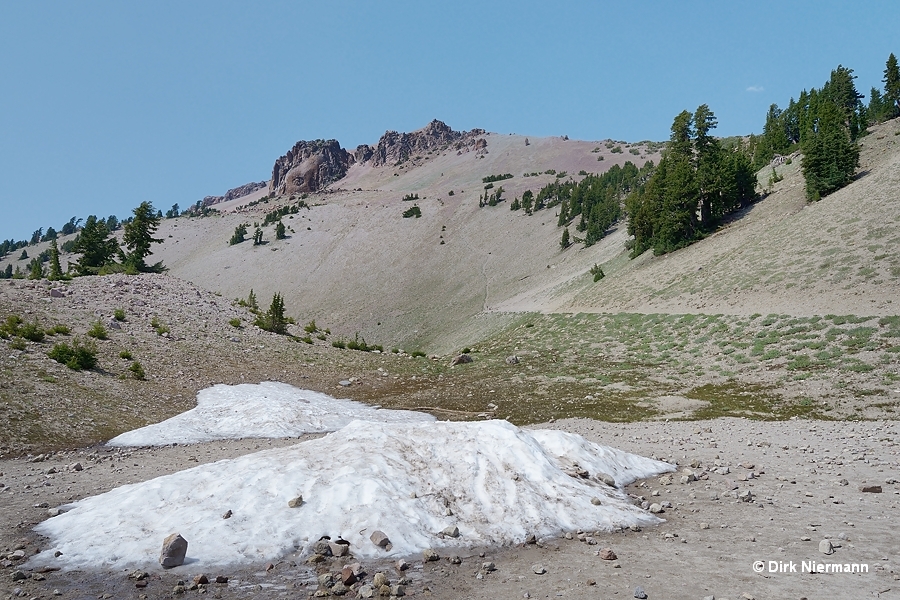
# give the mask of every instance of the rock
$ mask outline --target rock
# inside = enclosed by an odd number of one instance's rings
[[[442,530],[441,534],[447,537],[455,538],[459,537],[460,533],[457,526],[449,526]]]
[[[330,589],[331,594],[337,596],[342,596],[346,594],[350,589],[340,581],[337,581]]]
[[[591,500],[591,504],[596,506],[600,506],[602,503],[600,499],[596,497],[592,497]]]
[[[109,329],[120,330],[121,330],[121,326],[119,322],[118,321],[114,319],[110,319],[107,325]]]
[[[399,559],[395,564],[395,568],[399,571],[405,571],[410,568],[410,564],[404,559]]]
[[[614,478],[608,474],[603,472],[597,472],[595,475],[598,480],[611,487],[616,487],[616,483]]]
[[[136,570],[129,574],[128,578],[133,580],[140,581],[148,578],[150,576],[146,571]]]
[[[331,573],[325,573],[319,575],[317,580],[319,587],[327,589],[332,587],[334,584],[334,579]]]
[[[385,533],[379,530],[375,530],[370,536],[370,540],[378,547],[388,549],[391,545],[390,539],[388,537]]]
[[[449,562],[452,564],[457,565],[462,563],[461,559],[458,555],[454,555],[449,558]]]
[[[327,557],[332,555],[331,546],[330,540],[324,538],[319,540],[313,544],[313,553],[320,555]]]
[[[423,557],[425,562],[438,561],[440,558],[439,554],[434,549],[428,548],[423,551]]]
[[[60,298],[65,297],[65,294],[63,290],[56,288],[51,288],[50,291],[50,297],[53,298]]]
[[[383,572],[379,572],[374,575],[373,579],[372,584],[375,588],[380,588],[385,585],[389,585],[389,579]]]
[[[705,522],[701,522],[703,523],[700,523],[700,528],[705,530],[710,528],[709,524]]]
[[[749,502],[753,500],[753,493],[749,490],[744,490],[738,494],[738,499],[743,502]]]
[[[340,382],[339,380],[339,385],[344,386],[342,387],[347,387],[351,385],[351,382],[348,380],[341,380]]]
[[[491,562],[483,562],[482,565],[482,570],[485,572],[492,572],[496,571],[496,568],[495,563]]]
[[[532,566],[532,572],[538,575],[542,575],[546,573],[546,569],[540,564],[536,564]]]
[[[663,511],[661,504],[657,503],[652,503],[648,508],[650,512],[655,514],[662,513]]]
[[[68,466],[69,471],[79,472],[83,470],[83,465],[79,462],[75,462]]]
[[[159,561],[163,568],[172,568],[183,564],[188,546],[188,542],[178,533],[174,533],[165,538],[160,556]]]
[[[372,586],[367,584],[361,586],[357,591],[358,597],[364,599],[373,598],[375,594],[375,588]]]
[[[882,493],[882,487],[879,485],[864,485],[859,487],[860,492],[867,493]]]
[[[52,508],[50,508],[47,512],[48,516],[52,518],[53,517],[59,516],[62,512],[60,508],[56,507]]]
[[[634,592],[633,597],[642,600],[647,600],[648,596],[641,586],[636,586]]]
[[[603,548],[598,552],[598,556],[603,560],[617,560],[617,556],[613,550],[609,548]]]
[[[450,366],[456,366],[456,365],[472,363],[474,361],[469,354],[460,354],[453,358],[450,363]]]
[[[536,544],[537,542],[536,536],[533,534],[529,534],[526,538],[524,543],[528,545],[532,544]]]
[[[353,156],[339,145],[336,139],[330,140],[298,141],[286,154],[277,159],[273,167],[272,176],[269,186],[270,194],[286,196],[297,193],[314,192],[344,177],[349,167],[354,161]]]
[[[824,554],[829,555],[833,553],[833,546],[830,540],[825,539],[825,540],[820,541],[819,546],[819,551]]]
[[[673,483],[673,479],[671,475],[667,474],[662,476],[658,480],[661,485],[670,485]]]
[[[405,589],[403,585],[398,584],[390,587],[390,596],[395,597],[400,597],[405,596]]]
[[[339,557],[347,556],[349,553],[349,543],[340,543],[340,541],[336,541],[331,543],[330,541],[329,546],[332,556]]]
[[[228,583],[229,578],[227,576],[219,575],[215,577],[215,583],[220,584]]]
[[[20,570],[15,570],[11,575],[12,581],[19,581],[27,579],[28,576],[22,571]]]
[[[519,364],[520,360],[518,356],[512,355],[507,357],[506,357],[505,361],[507,365],[512,365]]]
[[[293,498],[288,501],[288,506],[291,508],[295,508],[301,506],[303,503],[303,499],[302,495],[298,495],[298,496]]]
[[[223,514],[222,518],[224,519],[228,519],[232,517],[233,513],[230,509]]]
[[[357,575],[353,571],[353,569],[349,566],[344,566],[341,571],[341,582],[346,586],[351,586],[358,581]]]
[[[209,583],[209,578],[204,574],[199,574],[193,578],[193,582],[198,585],[204,585]]]

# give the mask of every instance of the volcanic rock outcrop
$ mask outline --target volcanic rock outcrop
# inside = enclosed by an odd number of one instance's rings
[[[348,168],[355,160],[351,154],[341,147],[336,140],[298,141],[287,154],[277,159],[273,168],[272,179],[269,185],[269,192],[276,195],[288,195],[296,193],[314,192],[345,176]]]
[[[248,183],[228,190],[223,196],[207,196],[202,199],[202,206],[209,206],[223,202],[243,197],[267,186],[267,181]]]

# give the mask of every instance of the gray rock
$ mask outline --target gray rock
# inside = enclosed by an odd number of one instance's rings
[[[298,496],[293,498],[288,501],[288,506],[291,508],[295,508],[301,506],[303,503],[303,499],[302,495],[298,495]]]
[[[331,556],[332,554],[331,545],[329,539],[321,539],[313,544],[313,553],[324,556]]]
[[[404,559],[399,559],[395,564],[395,568],[399,571],[405,571],[410,568],[410,564]]]
[[[334,579],[331,573],[325,573],[318,576],[318,585],[323,588],[331,588],[334,584]]]
[[[649,509],[650,512],[655,514],[662,513],[663,511],[661,504],[657,503],[652,503],[654,504],[650,504]]]
[[[395,597],[400,597],[405,596],[405,589],[403,585],[398,584],[390,587],[390,596]]]
[[[330,589],[331,594],[337,596],[342,596],[346,594],[350,589],[344,585],[340,580],[333,585]]]
[[[83,470],[83,466],[80,462],[76,462],[70,465],[69,465],[68,469],[72,471],[79,472]]]
[[[536,564],[532,566],[532,570],[535,574],[539,575],[543,575],[547,572],[543,565],[539,564]]]
[[[27,579],[27,576],[23,571],[19,570],[15,570],[11,575],[12,581],[18,581]]]
[[[348,380],[341,380],[340,382],[339,380],[339,385],[344,386],[342,387],[347,387],[351,385],[351,382]]]
[[[375,594],[375,588],[371,585],[366,584],[361,586],[357,591],[358,597],[364,599],[373,598]]]
[[[50,293],[50,297],[55,298],[60,298],[65,297],[65,293],[63,290],[56,288],[51,288]]]
[[[372,584],[376,588],[381,588],[382,586],[389,585],[389,580],[387,576],[383,572],[379,572],[374,575]]]
[[[859,487],[860,492],[867,493],[882,493],[882,487],[879,485],[864,485]]]
[[[512,356],[508,356],[505,360],[506,364],[510,365],[514,365],[519,363],[520,361],[518,357],[514,355],[510,355]]]
[[[426,562],[436,561],[440,559],[439,555],[434,549],[429,548],[423,551],[423,557]]]
[[[339,557],[347,556],[349,553],[349,543],[341,543],[338,541],[334,542],[330,542],[329,546],[332,556]]]
[[[159,560],[160,563],[163,568],[171,568],[182,565],[184,562],[188,543],[179,533],[174,533],[165,538]]]
[[[462,562],[460,557],[456,555],[454,555],[449,558],[449,563],[457,565],[462,563],[460,562]]]
[[[447,537],[455,538],[459,537],[460,533],[458,527],[454,525],[455,526],[449,526],[442,530],[441,534]]]
[[[492,562],[483,562],[482,565],[482,570],[485,572],[491,572],[496,571],[496,567],[494,563]]]
[[[597,479],[607,485],[612,487],[616,487],[616,483],[614,478],[608,474],[603,472],[597,472],[595,475]]]
[[[370,539],[372,543],[379,547],[387,549],[391,544],[390,540],[386,534],[380,530],[376,530],[370,535]]]
[[[833,553],[833,546],[830,540],[825,539],[825,540],[820,541],[819,546],[819,551],[824,554],[829,555]]]
[[[121,330],[121,326],[118,321],[114,319],[110,319],[107,325],[109,329]]]
[[[450,366],[456,366],[456,365],[472,363],[473,361],[472,357],[468,354],[460,354],[453,358],[450,363]]]
[[[641,600],[647,600],[648,596],[641,586],[636,586],[633,594],[634,598]]]
[[[596,497],[592,497],[591,500],[591,504],[597,506],[601,505],[602,503],[600,499]]]

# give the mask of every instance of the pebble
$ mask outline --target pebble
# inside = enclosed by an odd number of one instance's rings
[[[648,596],[641,586],[636,586],[634,592],[633,597],[642,600],[647,600]]]
[[[830,540],[825,539],[825,540],[820,541],[819,546],[819,551],[824,554],[829,555],[833,553],[833,546]]]
[[[538,575],[542,575],[547,572],[543,565],[540,564],[536,564],[532,566],[532,572]]]

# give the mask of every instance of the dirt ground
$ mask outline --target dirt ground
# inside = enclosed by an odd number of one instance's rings
[[[593,441],[679,464],[671,482],[653,478],[628,487],[628,493],[671,506],[664,511],[665,524],[638,532],[561,532],[559,537],[513,547],[442,549],[440,561],[424,563],[421,556],[408,557],[412,568],[400,574],[391,562],[363,561],[367,584],[382,571],[394,585],[403,577],[408,597],[455,598],[633,598],[638,586],[651,598],[900,598],[900,544],[892,531],[900,491],[896,422],[829,422],[798,420],[767,422],[728,418],[709,421],[680,421],[613,424],[581,419],[543,425],[578,433]],[[29,571],[13,553],[20,548],[26,558],[49,544],[31,531],[33,525],[48,517],[48,510],[73,500],[196,465],[298,441],[294,439],[224,441],[198,445],[135,449],[90,448],[55,454],[37,463],[25,457],[0,461],[0,540],[5,568],[0,587],[2,597],[121,598],[169,598],[180,580],[190,588],[195,574],[188,565],[165,571],[150,556],[144,569],[150,574],[146,588],[138,588],[127,572]],[[216,598],[261,598],[302,597],[320,592],[316,575],[335,570],[354,559],[332,559],[312,569],[302,549],[298,554],[272,558],[270,564],[231,565],[207,576],[226,575],[229,582],[185,590],[185,595],[211,594]],[[852,565],[867,573],[808,573],[818,568]],[[689,468],[700,479],[682,484],[683,468]],[[617,560],[603,560],[597,553],[609,547]],[[825,539],[835,547],[829,556],[819,550]],[[862,492],[864,486],[879,486],[880,492]],[[763,573],[754,572],[755,561],[763,561]],[[82,472],[70,469],[75,461],[84,465]],[[448,561],[458,553],[461,565]],[[26,578],[13,581],[19,570]]]

